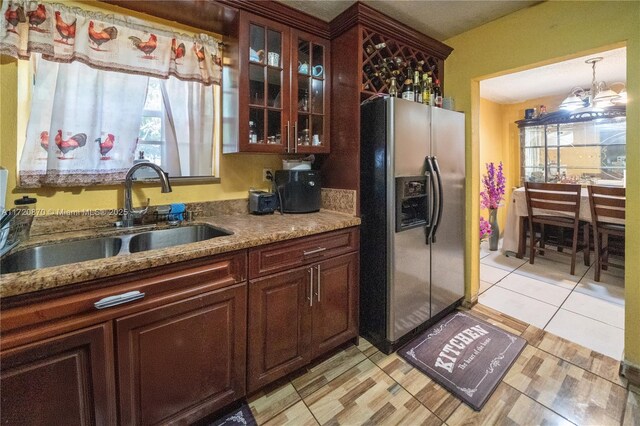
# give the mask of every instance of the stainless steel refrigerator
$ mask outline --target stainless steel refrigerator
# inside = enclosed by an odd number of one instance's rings
[[[389,353],[457,306],[464,295],[464,225],[465,143],[464,114],[400,99],[387,97],[375,99],[361,106],[361,240],[360,333],[382,350]]]

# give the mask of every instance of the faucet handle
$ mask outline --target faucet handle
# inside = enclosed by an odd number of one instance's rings
[[[132,209],[132,210],[131,214],[137,217],[138,218],[142,216],[147,213],[150,203],[150,198],[147,198],[147,201],[145,207],[141,209]]]

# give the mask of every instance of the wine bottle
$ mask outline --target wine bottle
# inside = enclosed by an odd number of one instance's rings
[[[422,95],[420,83],[419,71],[415,70],[414,73],[413,85],[414,95],[414,102],[417,102],[422,103]]]
[[[411,79],[408,74],[407,77],[404,82],[404,85],[402,95],[402,99],[414,101],[412,100],[414,99],[413,84]]]
[[[370,44],[365,47],[365,51],[370,55],[374,53],[374,52],[383,48],[386,47],[386,43],[381,43],[377,44],[375,46]]]
[[[422,103],[426,105],[430,105],[431,90],[429,85],[428,78],[429,80],[428,74],[424,73],[423,75],[422,88],[421,86],[422,94]]]
[[[434,96],[434,106],[439,107],[437,108],[442,108],[443,97],[441,92],[440,83],[438,79],[436,79],[434,89],[433,88]]]
[[[390,81],[389,92],[390,97],[397,97],[398,91],[396,79],[396,77],[391,77]]]

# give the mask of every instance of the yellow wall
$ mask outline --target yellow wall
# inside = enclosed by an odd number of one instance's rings
[[[123,195],[121,186],[102,186],[86,188],[48,188],[21,190],[16,188],[17,150],[18,128],[26,128],[26,123],[19,125],[17,112],[24,109],[24,100],[18,97],[18,83],[17,61],[7,57],[1,57],[0,65],[0,165],[9,170],[9,180],[7,194],[7,206],[12,206],[14,200],[26,194],[35,195],[38,200],[38,208],[47,209],[94,209],[122,207]],[[152,204],[164,204],[177,201],[186,202],[194,202],[223,199],[246,198],[249,187],[268,188],[262,181],[262,168],[281,169],[281,156],[273,155],[222,155],[220,162],[221,184],[209,184],[174,185],[172,194],[162,194],[156,185],[137,185],[134,190],[134,207],[140,204],[149,197]],[[78,5],[86,9],[105,10],[131,15],[163,25],[170,26],[184,32],[199,32],[193,28],[137,13],[103,3],[85,2],[66,2],[69,6]]]
[[[517,168],[517,164],[511,164],[509,157],[509,150],[508,139],[504,138],[503,125],[503,105],[486,99],[481,99],[480,103],[479,154],[479,164],[480,180],[486,173],[486,164],[492,162],[497,166],[501,161],[503,164],[503,173],[505,174],[506,182],[505,200],[502,207],[498,209],[498,222],[501,235],[504,229],[509,198],[511,193],[511,188],[515,183],[510,177],[510,172],[513,168]],[[482,209],[482,216],[488,219],[488,209]]]
[[[478,231],[479,203],[479,119],[480,113],[479,80],[606,50],[627,44],[627,85],[629,101],[627,108],[627,223],[640,224],[640,2],[592,2],[550,1],[516,12],[444,41],[455,49],[446,62],[446,94],[455,98],[457,108],[467,113],[466,163],[467,174],[470,178],[466,187],[467,212],[466,223],[467,240],[466,249],[466,297],[468,301],[476,300],[479,284],[479,252]],[[640,322],[640,262],[627,262],[625,273],[625,361],[640,367],[640,334],[637,327]],[[627,226],[626,259],[640,259],[640,226]]]

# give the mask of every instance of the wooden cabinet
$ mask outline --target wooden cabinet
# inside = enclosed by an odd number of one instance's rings
[[[1,412],[3,424],[18,425],[44,425],[49,424],[72,425],[116,425],[116,414],[113,348],[111,323],[107,322],[12,349],[1,351],[0,356],[2,360],[1,377]]]
[[[328,40],[296,30],[282,24],[241,10],[238,43],[238,128],[238,141],[224,141],[224,152],[299,153],[320,153],[329,152],[329,86],[330,65]],[[233,125],[231,120],[225,125]]]
[[[328,84],[330,73],[329,41],[313,35],[296,30],[291,30],[291,50],[292,54],[291,69],[292,80],[291,85],[291,120],[293,124],[292,145],[295,153],[329,153],[329,120],[330,108]]]
[[[246,311],[246,284],[236,286],[202,294],[170,304],[114,320],[117,337],[118,381],[120,385],[121,424],[141,425],[164,424],[177,421],[185,422],[196,420],[243,396],[245,389]]]
[[[321,262],[310,268],[315,270],[315,284],[314,292],[315,302],[313,307],[312,350],[312,356],[316,357],[358,335],[358,306],[359,288],[358,284],[359,270],[359,257],[356,252]]]
[[[187,423],[205,416],[244,396],[246,384],[246,279],[247,273],[246,250],[177,264],[59,289],[59,294],[43,292],[3,299],[2,323],[1,382],[2,420],[8,424],[34,425],[41,424],[90,425]],[[96,301],[138,291],[143,297],[103,309],[96,309]],[[117,400],[119,408],[119,418],[116,411]],[[116,395],[116,376],[119,390]]]
[[[181,424],[193,423],[273,381],[306,365],[315,358],[356,337],[358,333],[358,265],[359,231],[353,227],[172,265],[57,289],[3,299],[0,328],[1,404],[3,422],[10,424],[128,425]],[[102,309],[96,309],[96,302],[137,291],[136,298]]]
[[[290,242],[280,243],[252,250],[250,254],[250,273],[257,277],[249,281],[248,380],[247,391],[251,392],[306,365],[310,361],[358,335],[358,234],[357,229],[347,229]],[[294,264],[293,268],[282,271],[286,264]],[[267,270],[279,271],[263,277]],[[306,259],[303,253],[310,253]],[[298,251],[303,256],[295,256]]]
[[[278,274],[250,282],[249,289],[248,371],[248,391],[251,392],[307,364],[311,359],[311,310],[307,308],[310,303],[311,291],[309,287],[310,268],[299,268],[294,270]]]

